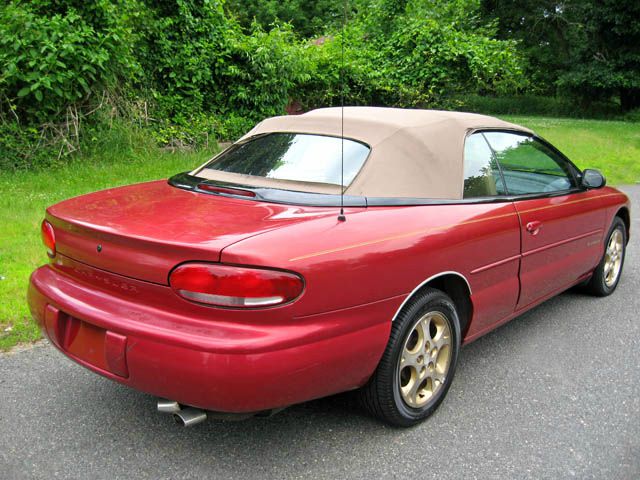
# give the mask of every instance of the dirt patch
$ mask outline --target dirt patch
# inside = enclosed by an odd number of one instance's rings
[[[38,348],[50,344],[46,339],[41,339],[37,341],[32,343],[25,343],[19,344],[13,347],[6,351],[0,351],[0,356],[7,356],[16,354],[21,352],[30,350],[34,348]]]

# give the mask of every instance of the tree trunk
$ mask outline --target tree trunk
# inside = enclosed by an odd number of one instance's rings
[[[620,91],[620,95],[621,107],[623,111],[628,111],[633,109],[640,108],[640,88],[622,88]]]

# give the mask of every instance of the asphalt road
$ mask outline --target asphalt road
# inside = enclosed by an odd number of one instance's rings
[[[0,356],[0,478],[219,478],[223,479],[300,478],[572,478],[640,478],[640,223],[636,214],[623,277],[616,293],[602,300],[569,291],[463,348],[457,376],[447,398],[435,415],[416,428],[405,430],[391,429],[362,414],[344,395],[292,407],[272,418],[230,422],[209,421],[191,429],[175,426],[170,417],[155,412],[155,399],[106,380],[65,359],[47,344]],[[640,186],[626,188],[636,205],[640,205]]]

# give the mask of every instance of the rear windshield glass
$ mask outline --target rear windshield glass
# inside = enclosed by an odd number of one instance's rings
[[[231,147],[203,167],[207,169],[283,180],[341,185],[341,159],[342,139],[338,137],[293,133],[270,133]],[[360,170],[370,151],[369,147],[354,140],[344,139],[344,187],[348,186]]]

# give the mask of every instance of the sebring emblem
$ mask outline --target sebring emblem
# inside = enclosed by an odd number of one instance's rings
[[[96,248],[96,249],[99,254],[102,250],[102,245],[100,244],[98,244]]]

